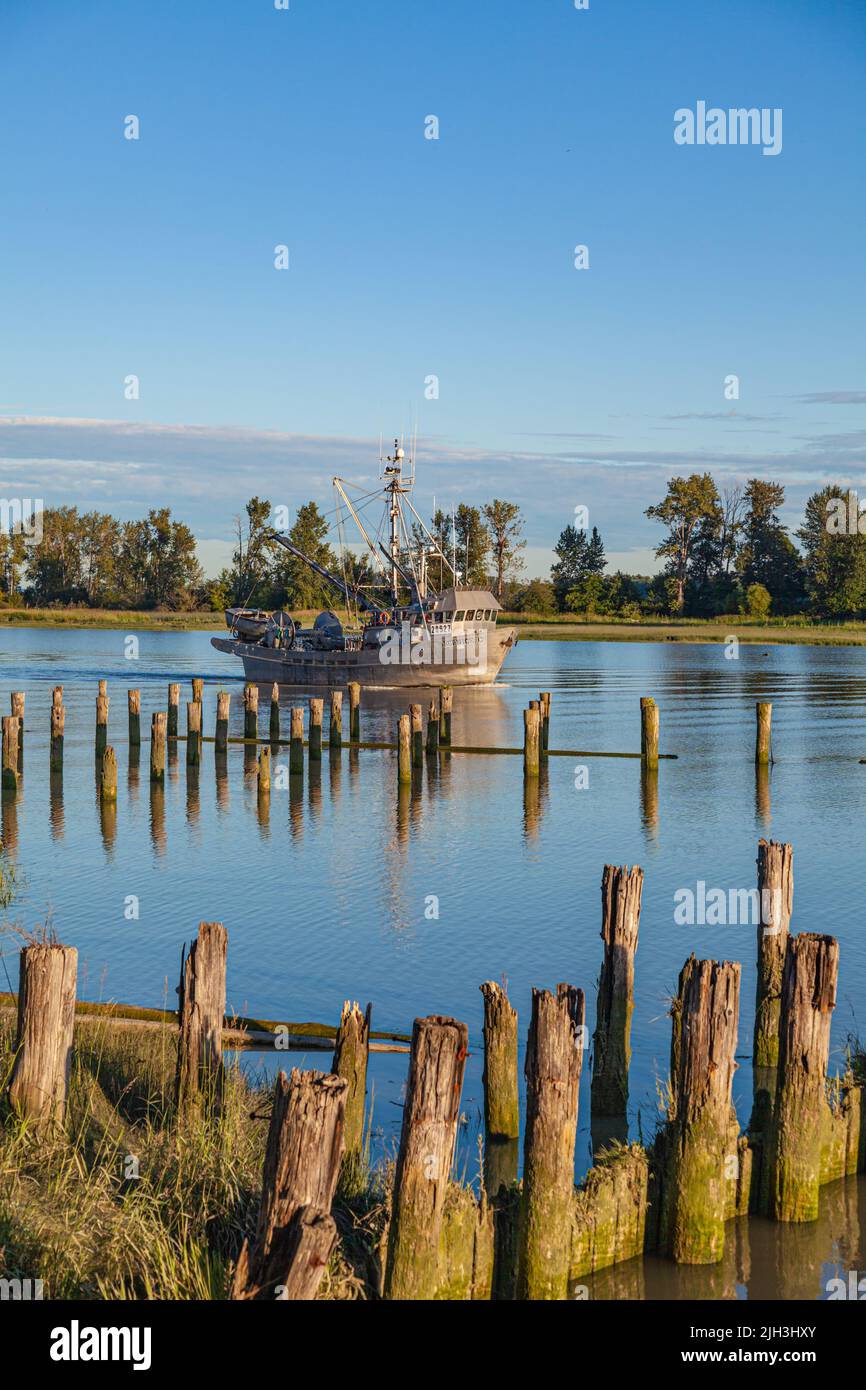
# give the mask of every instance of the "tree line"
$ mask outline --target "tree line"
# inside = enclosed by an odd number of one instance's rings
[[[429,583],[444,588],[453,581],[441,554],[457,567],[463,586],[492,589],[506,610],[630,617],[645,615],[712,617],[730,613],[759,617],[801,614],[817,618],[866,617],[866,535],[861,532],[857,503],[839,487],[829,485],[809,496],[801,525],[792,535],[779,518],[786,494],[782,484],[758,479],[720,491],[709,472],[670,479],[665,496],[644,513],[664,530],[654,550],[663,567],[655,576],[610,573],[600,531],[568,525],[559,536],[549,578],[525,578],[523,519],[518,505],[497,498],[481,507],[462,503],[450,512],[437,510],[428,525],[436,550],[416,522],[409,539],[415,556],[426,546]],[[196,610],[251,605],[264,608],[311,609],[334,605],[334,588],[272,540],[271,502],[254,496],[236,519],[233,561],[214,579],[204,579],[191,529],[164,508],[150,510],[144,519],[122,522],[108,514],[69,507],[50,508],[40,513],[41,533],[30,537],[22,527],[0,534],[0,600],[40,606],[85,605],[96,608]],[[288,538],[311,559],[355,585],[372,579],[368,559],[347,547],[340,557],[328,540],[330,526],[315,500],[298,507]]]

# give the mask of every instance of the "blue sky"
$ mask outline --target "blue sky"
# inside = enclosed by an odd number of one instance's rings
[[[508,496],[524,506],[531,572],[545,571],[551,546],[578,504],[588,506],[616,564],[645,571],[658,529],[642,515],[673,474],[708,467],[722,484],[758,474],[786,482],[793,526],[809,491],[829,480],[866,488],[866,373],[863,356],[866,5],[835,0],[733,0],[723,5],[594,1],[579,12],[571,0],[370,0],[292,0],[286,12],[267,0],[0,2],[0,310],[0,485],[4,493],[136,515],[165,503],[193,526],[209,569],[228,556],[233,517],[253,491],[292,508],[311,496],[330,506],[330,476],[375,477],[379,435],[419,426],[419,504]],[[783,109],[783,149],[773,158],[754,146],[677,146],[674,111],[697,104]],[[274,270],[275,245],[289,246],[290,270]],[[124,139],[124,117],[139,116],[140,139]],[[574,269],[575,245],[589,246],[589,270]],[[140,399],[124,399],[124,378],[139,376]],[[725,399],[724,379],[739,376],[739,400]],[[439,140],[424,139],[426,116],[439,118]],[[425,400],[425,378],[439,377],[439,399]]]

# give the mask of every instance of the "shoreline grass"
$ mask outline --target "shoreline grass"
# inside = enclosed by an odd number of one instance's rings
[[[866,621],[829,621],[792,617],[755,621],[734,614],[711,619],[646,617],[625,619],[589,617],[569,614],[545,615],[517,612],[502,612],[500,623],[516,627],[520,640],[723,643],[733,635],[746,644],[866,646]],[[32,628],[109,629],[188,632],[200,631],[215,632],[226,630],[223,612],[196,611],[186,612],[124,611],[77,608],[0,608],[0,627]],[[294,614],[304,624],[317,616],[314,610]]]

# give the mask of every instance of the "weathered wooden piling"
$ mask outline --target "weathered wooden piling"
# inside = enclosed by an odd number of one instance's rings
[[[397,737],[398,749],[398,783],[411,783],[412,775],[412,760],[410,715],[406,714],[400,717],[398,724],[398,733]]]
[[[348,682],[348,688],[350,715],[350,741],[355,743],[360,742],[360,708],[361,686],[359,682]]]
[[[571,1232],[574,1212],[574,1165],[579,1086],[585,1035],[585,1003],[583,991],[562,983],[555,994],[534,989],[525,1064],[526,1092],[526,1120],[523,1180],[519,1241],[518,1298],[537,1300],[559,1300],[567,1296]]]
[[[538,708],[533,709],[531,706],[524,711],[524,744],[523,755],[524,777],[535,778],[539,776],[540,766],[540,713]]]
[[[439,719],[437,706],[435,701],[431,701],[429,706],[426,739],[426,752],[428,757],[434,757],[438,754],[439,742]]]
[[[40,942],[26,946],[20,953],[16,1044],[9,1088],[10,1105],[19,1117],[40,1130],[62,1124],[65,1118],[70,1076],[77,975],[77,949],[50,942]]]
[[[101,692],[96,698],[96,754],[97,760],[101,759],[107,745],[107,738],[109,707],[109,697]]]
[[[329,1217],[339,1175],[343,1151],[343,1127],[347,1082],[339,1076],[293,1070],[289,1078],[281,1071],[275,1085],[262,1178],[262,1198],[254,1240],[245,1242],[236,1268],[231,1293],[232,1299],[274,1299],[280,1286],[285,1288],[296,1258],[296,1229],[292,1226],[302,1209]]]
[[[179,732],[180,683],[172,683],[168,685],[167,708],[167,738],[172,739],[177,739]]]
[[[658,763],[659,723],[659,709],[652,697],[642,697],[640,701],[641,719],[641,757],[643,765],[648,768],[656,768]]]
[[[330,694],[330,713],[329,736],[329,745],[331,749],[340,749],[342,745],[342,690],[332,690]]]
[[[187,703],[187,728],[186,751],[186,762],[188,766],[199,766],[201,757],[202,717],[202,702],[192,701]]]
[[[483,1079],[485,1134],[485,1183],[489,1195],[495,1199],[502,1184],[507,1186],[517,1179],[519,1124],[518,1053],[517,1011],[510,1004],[505,988],[489,980],[480,986],[484,1002],[484,1060]]]
[[[740,976],[740,963],[697,960],[691,955],[680,973],[678,995],[672,1007],[671,1086],[671,1115],[657,1150],[661,1179],[661,1206],[659,1216],[659,1250],[683,1264],[713,1264],[723,1258],[729,1181],[727,1159],[736,1155],[736,1142],[731,1153],[732,1088],[737,1038]]]
[[[203,678],[199,677],[191,677],[192,697],[193,702],[201,704],[203,700]]]
[[[541,692],[539,697],[541,710],[541,744],[542,752],[545,754],[549,746],[549,737],[551,706],[551,701],[552,697],[550,692]]]
[[[778,1064],[779,1042],[779,1026],[783,970],[789,937],[793,892],[793,850],[792,845],[760,839],[758,847],[757,868],[757,885],[759,900],[757,939],[757,972],[755,1018],[753,1045],[753,1062],[756,1067],[774,1067]]]
[[[259,753],[256,770],[257,780],[257,791],[259,799],[265,799],[270,795],[271,783],[271,760],[270,747],[263,747]]]
[[[259,693],[258,686],[252,683],[247,683],[244,688],[244,739],[256,739],[258,735],[258,721]]]
[[[107,679],[103,678],[98,680],[98,697],[107,697],[108,692],[107,689]]]
[[[215,732],[215,744],[217,750],[225,750],[227,746],[231,695],[230,692],[220,691],[217,696],[217,708]]]
[[[19,718],[11,715],[2,717],[2,792],[9,796],[13,796],[17,793],[19,778]]]
[[[424,744],[422,708],[421,704],[411,704],[409,710],[411,729],[412,751],[412,765],[417,769],[423,767],[424,759]]]
[[[347,1081],[344,1123],[344,1144],[346,1156],[362,1153],[363,1148],[366,1101],[366,1083],[369,1049],[369,1038],[372,1005],[368,1003],[365,1013],[356,1002],[344,1001],[336,1039],[331,1072]]]
[[[280,738],[280,720],[279,687],[278,683],[274,682],[272,686],[270,703],[269,722],[269,736],[272,743],[277,743]]]
[[[453,1161],[468,1040],[466,1025],[445,1017],[434,1016],[415,1020],[394,1190],[385,1279],[385,1297],[392,1300],[421,1300],[434,1298],[440,1283],[440,1238],[445,1200]]]
[[[627,1112],[631,1022],[634,1005],[634,962],[638,939],[643,883],[643,869],[607,865],[602,872],[602,938],[605,945],[597,999],[597,1018],[594,1038],[591,1104],[593,1115],[619,1117]]]
[[[150,767],[150,779],[152,783],[163,783],[165,779],[165,768],[167,725],[167,713],[162,711],[152,713],[151,730]]]
[[[60,703],[52,705],[50,720],[50,772],[55,773],[61,772],[63,767],[63,756],[65,725],[65,707]]]
[[[309,699],[309,758],[311,762],[320,762],[322,757],[322,738],[324,701],[319,696]]]
[[[18,692],[11,692],[10,702],[12,715],[19,719],[18,733],[19,751],[23,750],[25,715],[26,692],[20,691]]]
[[[439,736],[439,746],[450,746],[451,741],[453,691],[451,686],[442,686],[439,690],[439,717],[440,721]]]
[[[117,760],[114,748],[109,745],[105,748],[102,758],[100,773],[99,793],[101,802],[116,802],[117,796]]]
[[[832,1011],[835,1007],[839,952],[838,941],[832,936],[802,933],[788,939],[782,982],[777,1089],[770,1129],[767,1171],[768,1214],[778,1221],[799,1222],[817,1220],[821,1179],[822,1151],[827,1143],[830,1120],[826,1089]]]
[[[290,775],[302,775],[304,767],[304,712],[302,707],[292,707],[290,718]]]
[[[58,685],[53,688],[52,695],[52,707],[62,705],[63,703],[63,685]]]
[[[128,741],[130,747],[139,747],[141,742],[140,708],[141,698],[139,689],[128,689]]]
[[[211,1111],[217,1111],[221,1101],[223,1083],[222,1036],[226,1004],[227,930],[222,924],[201,922],[197,939],[191,943],[186,958],[182,958],[179,994],[179,1029],[175,1087],[175,1099],[178,1107],[183,1108],[203,1102]]]
[[[767,765],[772,761],[771,748],[771,737],[772,703],[764,702],[756,702],[756,731],[755,762],[759,765]]]

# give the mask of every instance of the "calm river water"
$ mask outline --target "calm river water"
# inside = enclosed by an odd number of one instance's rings
[[[187,778],[183,743],[169,770],[161,813],[153,817],[148,777],[149,713],[165,707],[167,683],[205,676],[204,732],[213,733],[217,690],[233,691],[230,734],[242,734],[241,679],[232,659],[211,649],[208,633],[138,633],[138,658],[129,658],[123,631],[1,630],[0,703],[8,711],[10,690],[27,691],[24,782],[15,807],[3,806],[3,841],[24,885],[11,917],[28,926],[51,913],[61,939],[80,949],[79,996],[158,1006],[174,1003],[181,945],[203,920],[221,920],[229,929],[229,1005],[263,1017],[336,1021],[343,998],[373,1001],[374,1028],[408,1031],[416,1014],[447,1013],[468,1022],[472,1049],[464,1093],[466,1163],[471,1167],[481,1105],[481,981],[504,978],[526,1034],[531,990],[566,980],[585,988],[591,1029],[600,959],[600,881],[604,863],[639,863],[645,870],[632,1040],[630,1132],[649,1138],[658,1118],[657,1086],[667,1073],[670,1028],[667,1005],[688,953],[743,962],[739,1063],[733,1094],[744,1125],[750,1109],[755,928],[746,925],[682,926],[673,917],[677,889],[753,887],[758,837],[789,840],[795,848],[794,930],[833,932],[841,941],[840,982],[830,1069],[842,1066],[847,1035],[866,1031],[862,895],[866,796],[866,650],[851,648],[741,646],[738,659],[727,659],[723,645],[524,642],[510,655],[497,686],[455,691],[454,743],[520,745],[523,707],[543,689],[553,692],[551,746],[565,749],[638,751],[640,695],[652,694],[661,706],[661,751],[679,754],[648,782],[637,761],[552,757],[535,798],[525,799],[520,758],[452,755],[399,806],[393,754],[373,750],[324,758],[320,780],[297,795],[273,785],[268,819],[259,816],[255,786],[239,746],[230,747],[225,777],[216,776],[212,745],[205,744],[197,780]],[[835,1268],[866,1267],[860,1210],[866,1211],[863,1181],[826,1188],[822,1221],[808,1231],[782,1232],[752,1220],[749,1252],[712,1277],[640,1261],[639,1287],[626,1293],[615,1270],[596,1278],[593,1296],[790,1296],[791,1261],[815,1298]],[[119,752],[120,786],[115,821],[102,824],[94,777],[95,694],[99,677],[109,678],[110,740]],[[377,1056],[370,1060],[380,1145],[390,1147],[399,1127],[405,1056]],[[62,797],[50,794],[48,772],[49,709],[53,685],[64,685],[66,748]],[[362,738],[390,738],[408,694],[364,693]],[[773,701],[773,767],[765,781],[757,781],[753,758],[756,699]],[[126,689],[142,689],[142,765],[130,768],[127,746]],[[584,1066],[577,1174],[590,1166],[588,1066]],[[4,989],[18,985],[13,951],[6,947]],[[139,900],[138,919],[126,916],[132,895]]]

